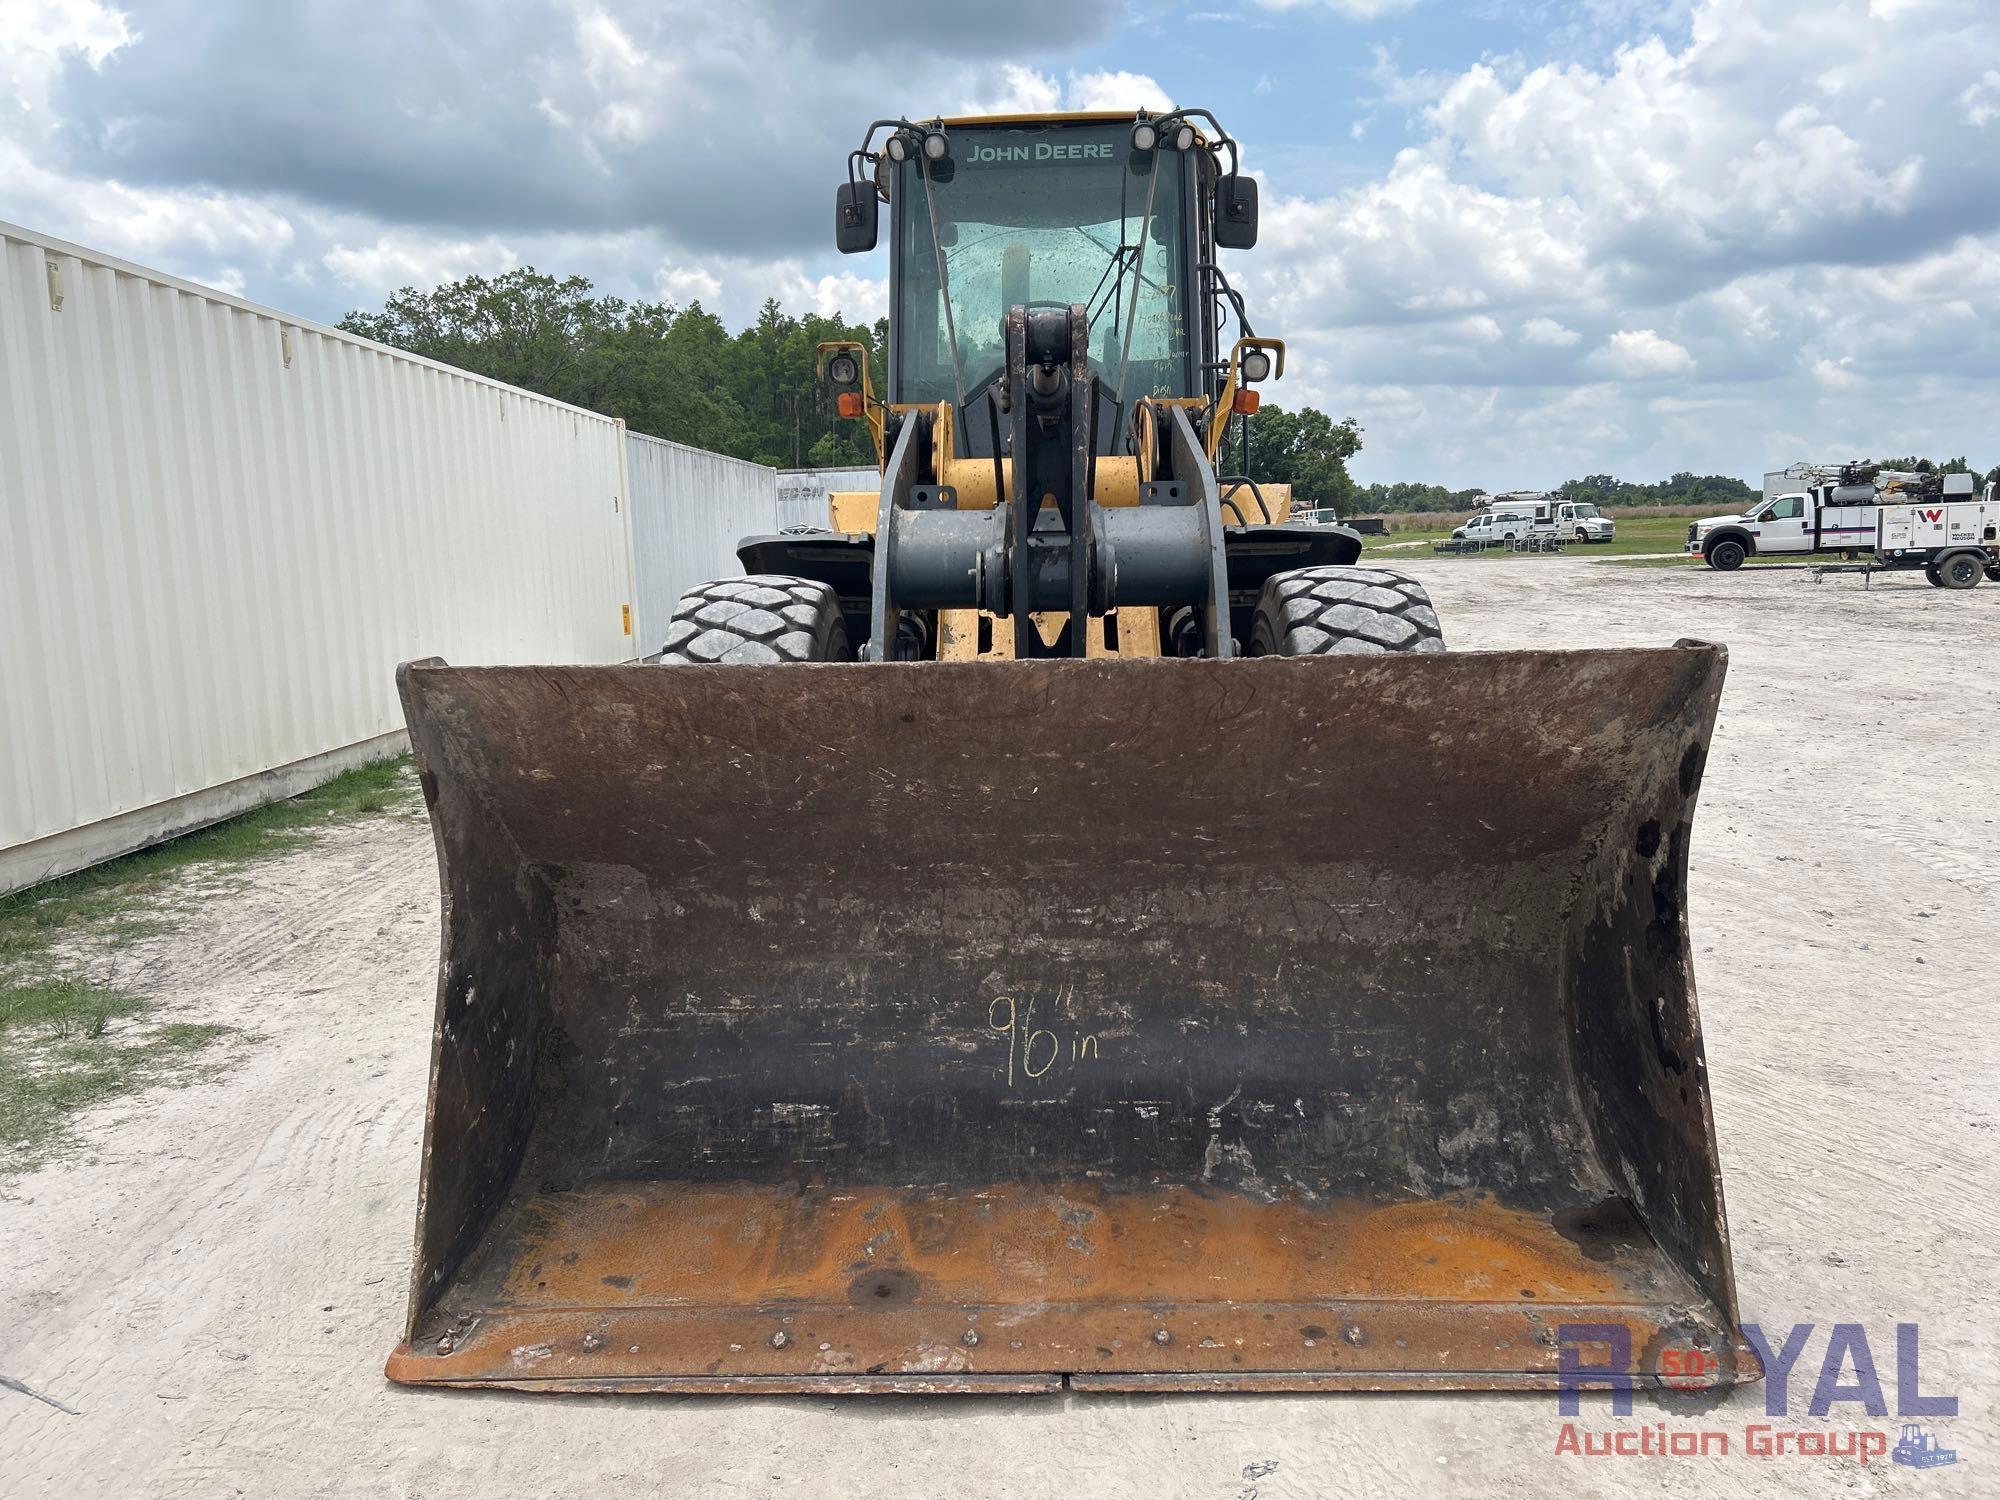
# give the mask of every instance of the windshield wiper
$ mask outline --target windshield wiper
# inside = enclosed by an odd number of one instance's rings
[[[1156,188],[1162,168],[1156,159],[1149,166],[1146,199],[1134,248],[1133,283],[1132,293],[1126,316],[1115,399],[1122,409],[1133,332],[1136,325],[1136,316],[1139,294],[1145,279],[1143,269]],[[1124,228],[1121,221],[1121,241]]]
[[[920,161],[919,170],[924,182],[928,217],[945,316],[957,404],[962,407],[965,400],[965,391],[955,325],[946,258],[942,244],[935,203],[934,186],[928,161]]]

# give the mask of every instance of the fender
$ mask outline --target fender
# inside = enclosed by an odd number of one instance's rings
[[[1755,556],[1758,550],[1756,534],[1740,525],[1718,527],[1710,531],[1699,543],[1701,555],[1706,556],[1709,549],[1725,538],[1738,541],[1745,548],[1746,556]]]

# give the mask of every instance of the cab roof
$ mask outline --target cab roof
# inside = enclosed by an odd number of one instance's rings
[[[984,115],[966,115],[941,117],[936,121],[947,128],[960,127],[1026,125],[1062,125],[1124,122],[1137,120],[1138,110],[1120,111],[1084,111],[1026,112]]]

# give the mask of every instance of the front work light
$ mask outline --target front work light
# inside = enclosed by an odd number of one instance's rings
[[[836,386],[851,387],[858,383],[860,374],[858,362],[852,353],[836,353],[829,361],[827,367],[827,376],[830,382]]]
[[[908,135],[899,130],[890,134],[885,145],[885,151],[890,160],[900,165],[909,159],[911,147]]]
[[[949,153],[949,142],[943,130],[930,130],[924,136],[922,146],[925,157],[934,162],[945,160]]]
[[[1247,383],[1261,382],[1269,378],[1271,373],[1271,359],[1268,353],[1259,349],[1252,349],[1244,352],[1241,358],[1239,367],[1241,379]]]
[[[1131,139],[1134,148],[1141,152],[1151,152],[1158,143],[1158,130],[1149,120],[1141,119],[1133,127]]]

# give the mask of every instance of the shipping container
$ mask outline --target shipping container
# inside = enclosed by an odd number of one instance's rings
[[[636,656],[632,519],[626,504],[626,435],[620,423],[12,226],[0,224],[0,892],[36,882],[296,791],[403,743],[394,667],[433,654],[460,663],[611,662]]]
[[[777,513],[781,527],[805,526],[825,528],[830,524],[829,494],[850,491],[878,492],[881,485],[881,473],[872,467],[781,470],[777,472]]]
[[[738,541],[747,536],[780,530],[776,497],[776,471],[762,465],[635,433],[627,437],[637,598],[637,637],[641,653],[657,653],[663,646],[667,624],[682,593],[702,581],[742,573],[735,554]]]

